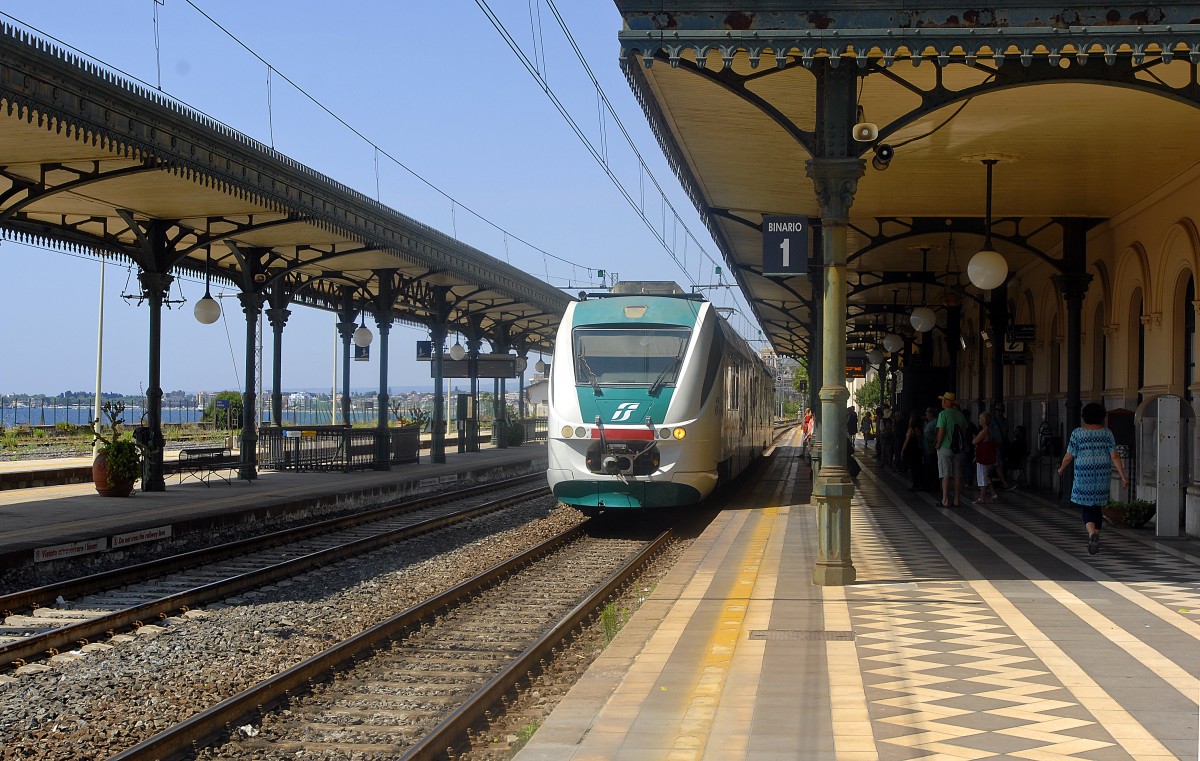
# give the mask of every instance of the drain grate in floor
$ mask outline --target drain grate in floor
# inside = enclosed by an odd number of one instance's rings
[[[749,638],[753,640],[786,641],[853,641],[856,634],[852,631],[804,630],[751,630]]]

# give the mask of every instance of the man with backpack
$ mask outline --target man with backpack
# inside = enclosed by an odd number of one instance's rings
[[[942,507],[959,506],[961,497],[962,465],[967,456],[967,422],[962,412],[958,408],[955,392],[947,392],[939,397],[942,404],[942,410],[937,418],[936,451],[939,477],[942,485],[942,499],[941,503]],[[953,501],[951,504],[951,479],[953,479]]]

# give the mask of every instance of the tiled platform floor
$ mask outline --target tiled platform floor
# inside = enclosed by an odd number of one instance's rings
[[[1149,532],[1105,529],[1101,554],[1088,556],[1084,530],[1074,512],[1026,492],[1008,492],[996,504],[943,509],[927,494],[906,492],[907,482],[865,457],[854,502],[852,547],[858,582],[848,587],[817,587],[810,582],[816,551],[815,508],[808,503],[810,470],[794,449],[783,448],[765,477],[746,485],[662,583],[519,755],[519,761],[807,759],[1197,759],[1200,694],[1200,544],[1193,540],[1156,540]]]

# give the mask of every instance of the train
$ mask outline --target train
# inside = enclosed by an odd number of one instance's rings
[[[548,375],[548,483],[557,499],[590,515],[613,510],[673,507],[698,503],[721,483],[734,479],[770,447],[774,406],[774,379],[762,359],[703,295],[685,292],[674,282],[625,281],[605,293],[589,294],[568,306],[557,332]]]

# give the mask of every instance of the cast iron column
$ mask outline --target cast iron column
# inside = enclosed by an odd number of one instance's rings
[[[479,452],[479,391],[478,362],[482,339],[479,332],[481,319],[477,316],[472,316],[469,320],[469,332],[467,336],[468,362],[472,416],[465,425],[463,434],[467,437],[465,452]]]
[[[1007,290],[1008,286],[1007,281],[991,291],[988,311],[993,345],[992,356],[992,378],[991,389],[993,407],[1004,403],[1004,368],[1003,359],[1005,344],[1005,336],[1008,330],[1008,307]]]
[[[443,390],[443,368],[444,346],[448,330],[445,322],[437,322],[429,327],[432,345],[432,365],[434,385],[434,398],[431,425],[431,462],[437,464],[446,463],[445,440],[445,398]]]
[[[163,394],[161,387],[161,348],[162,306],[174,278],[171,274],[141,270],[138,278],[149,305],[149,349],[147,401],[146,424],[150,431],[150,441],[143,466],[142,491],[155,492],[165,491],[165,481],[163,475],[163,438],[161,420],[161,402]]]
[[[1072,431],[1081,424],[1081,344],[1082,306],[1092,275],[1086,272],[1086,234],[1096,220],[1069,218],[1061,221],[1063,233],[1062,273],[1053,278],[1060,290],[1066,304],[1066,344],[1067,376],[1066,415],[1067,431]]]
[[[388,372],[389,338],[393,320],[392,309],[377,308],[375,315],[376,326],[379,336],[379,389],[377,397],[377,427],[375,439],[375,458],[373,468],[377,471],[386,471],[390,469],[390,439],[388,427],[389,400],[388,387]]]
[[[269,307],[265,311],[272,329],[273,349],[272,377],[271,419],[274,427],[281,427],[283,423],[283,411],[281,386],[282,368],[282,334],[287,321],[291,313],[288,309],[281,307]]]
[[[859,178],[863,175],[865,163],[862,159],[840,156],[835,151],[833,156],[817,157],[807,163],[807,173],[813,179],[822,214],[823,259],[825,267],[823,295],[822,369],[820,397],[822,404],[821,466],[813,492],[818,508],[818,556],[813,573],[813,582],[821,586],[852,584],[856,577],[850,551],[850,509],[854,486],[847,469],[846,406],[849,394],[845,384],[847,287],[846,273],[848,216]],[[842,69],[827,69],[818,113],[824,112],[826,148],[839,142],[847,144],[853,108],[854,74]]]
[[[947,376],[945,380],[945,388],[938,390],[939,394],[948,391],[957,393],[958,366],[961,344],[961,304],[957,298],[949,298],[944,302],[947,308],[946,341],[948,360]]]
[[[823,289],[816,286],[824,275],[819,263],[809,266],[809,274],[813,297],[812,310],[812,331],[810,335],[811,345],[807,369],[808,373],[808,406],[813,414],[813,425],[809,443],[810,464],[820,465],[820,437],[823,429],[821,421],[822,408],[819,397],[823,363],[823,342],[821,338],[823,327]],[[823,251],[823,234],[820,225],[813,225],[813,242],[817,251]]]
[[[246,318],[246,342],[245,385],[243,397],[241,447],[239,462],[239,478],[250,480],[257,478],[256,468],[257,462],[257,422],[255,413],[256,395],[255,385],[256,369],[255,353],[257,341],[257,326],[265,299],[260,293],[240,293],[238,297]]]
[[[352,313],[345,315],[337,324],[337,328],[342,344],[342,386],[340,403],[342,414],[343,425],[350,428],[351,420],[350,416],[351,410],[349,386],[350,382],[351,344],[354,333],[358,326]]]

